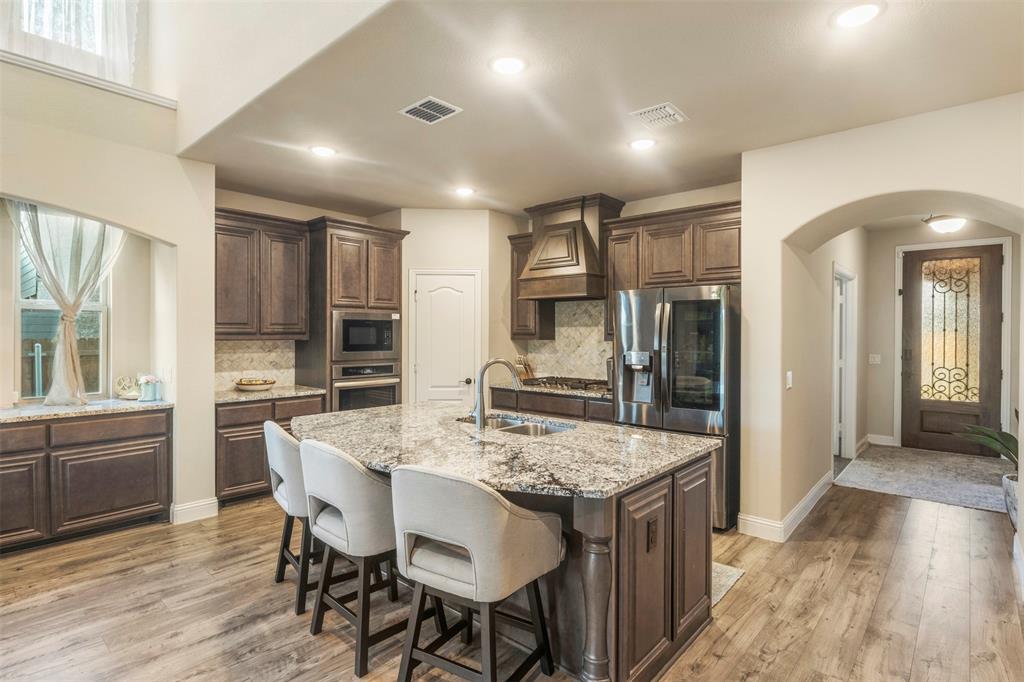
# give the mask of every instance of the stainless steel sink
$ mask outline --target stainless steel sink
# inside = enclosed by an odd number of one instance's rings
[[[569,425],[561,425],[533,422],[524,422],[519,424],[498,429],[500,432],[531,436],[541,436],[565,431],[576,427]]]
[[[485,417],[484,424],[485,429],[502,429],[506,427],[517,426],[525,422],[522,420],[512,419],[500,417]],[[457,421],[468,423],[475,423],[474,417],[471,416],[467,417],[458,418]]]

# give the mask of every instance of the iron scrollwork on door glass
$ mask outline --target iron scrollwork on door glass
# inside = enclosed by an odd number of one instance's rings
[[[922,399],[967,402],[978,402],[980,398],[980,304],[980,258],[950,258],[922,262],[921,339],[921,395]]]

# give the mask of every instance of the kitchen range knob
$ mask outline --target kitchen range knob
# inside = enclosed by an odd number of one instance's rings
[[[464,379],[464,383],[468,385],[472,383],[472,379],[467,377],[467,378]]]

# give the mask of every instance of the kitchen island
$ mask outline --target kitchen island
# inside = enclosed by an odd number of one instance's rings
[[[291,422],[295,436],[322,441],[348,453],[371,469],[387,474],[398,465],[415,464],[479,480],[524,507],[561,514],[568,547],[566,561],[543,581],[555,659],[563,669],[586,680],[642,680],[655,678],[710,621],[710,453],[722,445],[719,439],[589,422],[548,419],[534,415],[504,413],[488,415],[543,425],[552,432],[536,437],[489,428],[478,434],[473,423],[458,420],[467,414],[464,407],[415,404],[297,417]]]

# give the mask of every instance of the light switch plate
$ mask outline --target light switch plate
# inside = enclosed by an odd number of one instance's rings
[[[788,390],[793,388],[793,370],[787,370],[786,375],[786,389]]]
[[[881,354],[868,354],[868,365],[880,365],[881,361]]]

